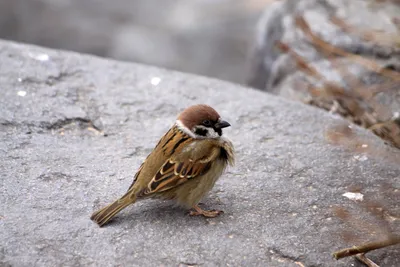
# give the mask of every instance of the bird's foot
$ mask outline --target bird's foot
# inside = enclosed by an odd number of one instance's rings
[[[191,216],[197,216],[201,215],[205,217],[212,218],[216,217],[223,213],[223,211],[221,210],[204,210],[202,209],[197,205],[192,208],[195,210],[191,210],[189,214]]]

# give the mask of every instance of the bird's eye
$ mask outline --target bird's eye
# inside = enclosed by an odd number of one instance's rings
[[[203,123],[204,126],[210,126],[211,124],[210,120],[204,120]]]

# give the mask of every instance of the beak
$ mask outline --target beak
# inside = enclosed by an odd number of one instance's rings
[[[223,120],[219,120],[215,125],[214,127],[217,129],[220,129],[231,126],[229,122],[228,124],[228,122]]]

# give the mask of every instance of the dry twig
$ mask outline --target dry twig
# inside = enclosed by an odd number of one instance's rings
[[[348,248],[337,251],[333,253],[333,257],[337,260],[342,258],[356,255],[360,253],[366,253],[370,251],[390,246],[395,245],[400,243],[400,236],[395,236],[393,235],[388,237],[388,238],[384,240],[367,243],[359,246],[355,246],[351,248]]]
[[[378,267],[380,266],[376,264],[371,260],[366,257],[365,254],[359,254],[355,255],[356,259],[365,264],[366,266],[371,267]]]
[[[384,69],[378,64],[375,61],[364,58],[364,57],[353,54],[336,47],[323,40],[315,34],[313,33],[308,24],[303,17],[297,15],[296,20],[296,25],[311,39],[312,43],[318,47],[323,51],[325,51],[330,54],[334,54],[335,55],[344,57],[369,69],[386,77],[396,81],[400,81],[400,76],[398,72],[387,69]]]

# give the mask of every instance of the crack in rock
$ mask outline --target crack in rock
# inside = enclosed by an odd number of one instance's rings
[[[293,256],[287,255],[278,249],[274,248],[270,248],[269,251],[271,257],[276,256],[284,260],[287,260],[295,263],[300,261],[302,257],[300,256],[297,257]]]
[[[68,182],[71,182],[72,178],[71,176],[61,172],[52,172],[50,173],[42,174],[37,177],[37,179],[47,182],[51,181],[60,180],[64,180]]]
[[[0,122],[0,126],[9,127],[22,128],[26,128],[30,129],[25,132],[28,134],[30,134],[35,131],[32,129],[39,128],[35,132],[42,133],[41,129],[52,131],[53,130],[60,130],[70,125],[76,124],[81,130],[86,128],[93,131],[99,133],[104,136],[107,136],[100,127],[96,126],[92,120],[87,118],[78,117],[69,118],[59,119],[57,121],[53,122],[42,121],[38,123],[32,122],[17,122],[5,120]]]
[[[69,78],[74,76],[80,72],[81,71],[76,71],[70,72],[60,71],[56,76],[52,75],[51,75],[47,77],[43,80],[37,78],[31,77],[27,77],[22,79],[21,82],[28,83],[39,84],[43,84],[47,85],[52,86],[60,82],[65,81],[66,78]]]
[[[96,130],[97,131],[101,132],[102,130],[94,124],[92,120],[85,118],[80,117],[76,117],[74,118],[70,118],[60,119],[55,122],[51,123],[47,122],[42,122],[41,125],[44,128],[48,130],[56,130],[61,129],[68,125],[75,123],[77,123],[81,126],[89,126]]]

